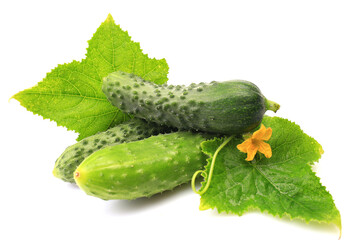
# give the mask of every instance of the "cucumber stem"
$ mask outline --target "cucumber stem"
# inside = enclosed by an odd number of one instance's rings
[[[277,111],[280,107],[280,105],[278,103],[271,101],[267,99],[266,100],[266,106],[267,110],[270,110],[276,113]]]

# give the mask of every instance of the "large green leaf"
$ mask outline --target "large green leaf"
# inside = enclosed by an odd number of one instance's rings
[[[13,98],[17,99],[23,106],[34,113],[42,116],[46,119],[54,120],[58,125],[67,127],[70,130],[74,130],[80,134],[78,140],[107,129],[117,124],[130,119],[128,115],[123,113],[108,102],[101,89],[102,83],[102,78],[112,72],[120,70],[126,72],[133,73],[147,80],[160,84],[167,82],[168,66],[165,59],[158,60],[149,58],[147,54],[143,54],[141,49],[139,43],[133,42],[127,32],[124,31],[116,24],[110,14],[105,22],[99,27],[89,42],[89,46],[87,50],[86,58],[80,62],[74,61],[68,64],[59,65],[49,73],[46,76],[38,85],[15,94]]]
[[[293,218],[300,218],[307,222],[312,221],[335,223],[341,230],[341,218],[330,194],[321,184],[319,179],[312,170],[311,165],[320,158],[323,151],[321,145],[302,131],[299,126],[285,119],[274,117],[264,117],[263,124],[267,127],[271,127],[274,133],[268,143],[272,146],[273,156],[268,159],[258,153],[253,161],[249,162],[245,161],[246,154],[239,151],[236,146],[244,140],[237,138],[231,140],[218,154],[210,187],[201,197],[200,209],[217,208],[219,212],[233,213],[241,215],[250,209],[256,209],[280,216],[287,215]],[[219,139],[214,139],[202,143],[203,152],[212,156],[223,140]],[[211,159],[205,169],[208,173]]]

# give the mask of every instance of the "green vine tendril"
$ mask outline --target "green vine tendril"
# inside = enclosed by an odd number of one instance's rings
[[[191,185],[194,192],[201,195],[205,193],[208,189],[210,186],[212,176],[215,164],[215,161],[217,156],[221,149],[227,145],[235,135],[233,135],[231,136],[226,138],[224,142],[218,147],[213,156],[209,172],[209,176],[206,183],[205,187],[200,191],[196,190],[195,186],[195,182],[196,178],[199,173],[203,173],[206,175],[204,176],[206,179],[207,173],[204,171],[206,170],[199,170],[195,172],[192,178]]]

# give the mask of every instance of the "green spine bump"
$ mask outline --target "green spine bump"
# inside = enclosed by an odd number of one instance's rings
[[[280,108],[277,103],[267,100],[262,94],[257,86],[250,82],[241,80],[234,80],[230,81],[192,84],[188,86],[161,85],[146,81],[135,75],[122,72],[115,72],[104,78],[102,89],[110,102],[124,112],[128,113],[140,118],[162,125],[166,125],[175,127],[181,130],[196,130],[224,134],[240,134],[251,131],[260,124],[265,112],[270,109],[275,112]]]
[[[88,194],[105,200],[116,199],[133,199],[143,197],[149,197],[157,193],[172,189],[181,184],[190,181],[194,172],[203,168],[206,161],[206,157],[202,152],[200,148],[200,143],[206,140],[204,135],[188,132],[173,132],[175,133],[162,134],[141,140],[108,147],[98,151],[91,155],[83,161],[73,174],[77,185]]]
[[[75,170],[86,157],[95,152],[106,147],[122,143],[140,140],[161,133],[166,133],[171,132],[170,128],[150,123],[140,119],[132,119],[128,121],[110,129],[104,132],[101,132],[89,137],[85,138],[77,143],[68,147],[56,161],[53,172],[54,176],[68,182],[74,182],[73,174]]]

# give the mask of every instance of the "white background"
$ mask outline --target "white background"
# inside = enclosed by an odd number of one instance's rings
[[[339,233],[334,225],[306,224],[298,220],[293,221],[255,212],[248,213],[240,217],[233,215],[217,214],[216,210],[198,211],[199,196],[193,193],[189,185],[185,185],[173,191],[147,199],[128,201],[105,201],[88,196],[76,187],[53,177],[52,172],[55,161],[67,146],[75,143],[76,134],[27,111],[16,100],[7,101],[13,94],[34,85],[58,64],[84,59],[88,41],[110,12],[123,30],[127,30],[134,41],[140,42],[142,49],[152,57],[165,58],[170,66],[169,83],[176,84],[215,80],[246,79],[258,85],[266,97],[281,104],[281,108],[277,115],[295,121],[303,130],[321,143],[325,152],[317,167],[317,174],[332,195],[342,216],[343,230],[343,239],[360,239],[358,220],[360,215],[358,198],[360,163],[359,101],[360,57],[360,1],[218,1],[119,1],[57,1],[1,1],[0,8],[1,143],[0,166],[0,239],[229,239],[337,239]]]

